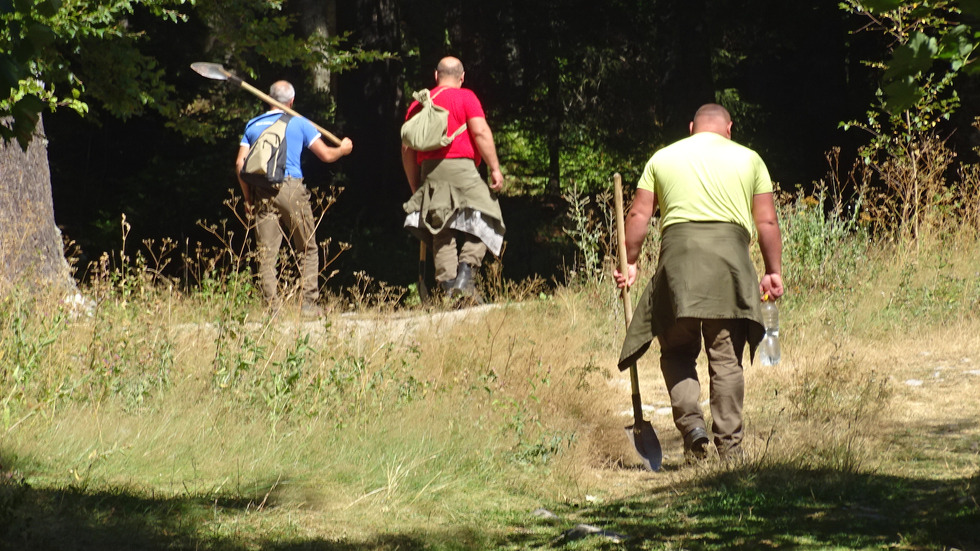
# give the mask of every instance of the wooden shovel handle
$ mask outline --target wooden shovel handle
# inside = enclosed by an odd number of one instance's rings
[[[228,79],[240,84],[241,87],[252,93],[264,101],[274,106],[295,117],[300,117],[300,114],[291,108],[269,96],[243,80],[233,75]],[[317,124],[310,121],[319,132],[337,146],[341,146],[341,140],[331,133]]]
[[[613,175],[614,183],[614,197],[616,213],[616,220],[617,236],[619,259],[619,271],[625,276],[628,272],[628,266],[625,237],[624,203],[621,177],[618,172]],[[629,292],[629,287],[622,287],[621,294],[624,305],[625,321],[627,328],[631,321],[633,312]]]

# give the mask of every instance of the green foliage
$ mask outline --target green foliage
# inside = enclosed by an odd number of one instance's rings
[[[285,356],[281,361],[273,363],[268,379],[257,381],[258,391],[269,412],[269,416],[273,424],[273,431],[277,421],[290,412],[296,399],[295,392],[303,389],[298,386],[304,373],[308,368],[308,357],[315,352],[310,346],[310,336],[306,334],[296,339],[291,349],[287,351]]]
[[[247,272],[232,271],[226,274],[218,274],[212,269],[207,272],[200,289],[200,298],[204,304],[217,304],[215,324],[218,332],[215,342],[215,351],[212,363],[213,369],[213,381],[216,387],[223,389],[233,387],[268,358],[265,344],[253,334],[246,324],[252,306],[254,302],[255,291],[251,275]]]
[[[3,129],[3,138],[16,137],[23,145],[27,142],[43,104],[51,109],[67,107],[82,113],[88,112],[88,96],[99,101],[115,114],[123,118],[141,113],[145,105],[150,104],[165,113],[173,107],[167,99],[174,89],[163,82],[163,74],[152,58],[141,53],[137,45],[142,38],[142,32],[129,26],[137,7],[148,8],[157,15],[175,22],[186,20],[186,13],[179,11],[186,6],[186,0],[160,0],[142,1],[126,0],[90,5],[73,1],[23,0],[17,3],[16,10],[0,10],[0,63],[3,67],[0,91],[10,90],[12,95],[0,94],[0,116],[12,115],[14,121],[11,127]]]
[[[187,59],[174,49],[173,34],[184,31],[173,26],[202,23],[208,28],[209,54],[226,61],[234,72],[253,78],[268,67],[300,67],[309,73],[318,70],[341,72],[355,67],[359,63],[390,59],[392,54],[355,47],[344,49],[349,35],[325,36],[318,34],[303,36],[297,30],[298,15],[284,12],[281,1],[256,0],[196,3],[192,0],[120,0],[92,4],[69,0],[19,0],[15,10],[0,5],[0,117],[12,116],[11,125],[0,125],[0,138],[17,138],[25,148],[42,109],[68,108],[87,115],[93,103],[122,120],[143,114],[148,110],[162,115],[167,124],[188,136],[211,140],[239,130],[240,121],[250,117],[253,103],[230,94],[231,89],[219,90],[207,99],[189,97],[175,86],[177,72],[166,64]]]
[[[153,396],[170,388],[176,348],[166,324],[168,320],[159,314],[169,299],[169,292],[156,286],[157,282],[141,254],[130,265],[127,257],[123,256],[120,269],[109,269],[108,256],[103,257],[100,270],[93,276],[92,287],[95,294],[95,306],[89,313],[91,331],[85,354],[86,374],[84,389],[89,393],[80,393],[79,397],[97,403],[120,396],[127,408],[137,408],[145,406]]]
[[[575,265],[570,268],[569,281],[599,285],[605,280],[605,258],[612,253],[611,245],[615,221],[610,207],[611,195],[608,191],[596,196],[594,206],[592,197],[583,194],[576,182],[572,181],[572,186],[563,196],[568,205],[567,221],[571,227],[564,228],[565,233],[571,238],[577,252]]]
[[[545,135],[522,121],[503,121],[494,132],[494,139],[498,148],[507,155],[501,155],[502,169],[506,176],[508,188],[520,194],[530,196],[543,192],[548,184],[548,153]]]
[[[980,305],[980,278],[976,274],[962,275],[955,269],[954,262],[960,254],[953,249],[940,250],[936,258],[917,264],[909,264],[902,266],[898,283],[887,295],[887,301],[883,308],[878,312],[878,316],[891,324],[903,324],[926,323],[937,325],[953,325],[961,316],[961,308],[965,305]]]
[[[961,75],[976,72],[974,53],[980,44],[980,33],[953,18],[976,15],[976,4],[950,1],[903,3],[849,1],[840,5],[843,10],[866,17],[870,22],[864,29],[883,35],[891,41],[888,60],[866,62],[881,71],[881,86],[877,92],[876,103],[867,113],[867,120],[840,123],[843,128],[857,127],[869,133],[871,141],[859,151],[864,163],[875,170],[879,178],[878,187],[885,188],[881,200],[869,205],[869,211],[884,211],[887,227],[916,238],[937,219],[947,218],[937,212],[957,203],[956,186],[946,180],[947,169],[952,165],[955,155],[938,135],[940,122],[947,121],[960,106],[960,96],[953,84]]]
[[[963,12],[956,1],[925,2],[896,2],[892,1],[868,2],[849,0],[840,7],[849,12],[868,16],[873,30],[889,35],[896,43],[891,48],[891,59],[875,65],[883,69],[881,95],[881,104],[885,111],[895,117],[910,109],[927,116],[945,113],[943,109],[930,109],[939,102],[940,107],[953,108],[959,106],[955,90],[948,98],[941,97],[959,71],[975,72],[973,55],[980,43],[980,32],[976,32],[967,25],[950,20]]]
[[[840,195],[829,197],[827,187],[821,181],[812,196],[798,191],[791,203],[781,204],[779,209],[783,248],[784,279],[795,289],[848,290],[853,284],[852,280],[856,267],[866,260],[870,239],[863,227],[858,224],[861,214],[862,198],[858,197],[853,204],[847,204]]]
[[[0,413],[3,427],[8,429],[13,422],[13,418],[21,409],[18,404],[28,404],[53,398],[51,391],[40,374],[44,369],[52,347],[67,329],[65,313],[59,310],[50,315],[34,315],[37,303],[12,293],[0,301],[0,318],[5,320],[2,333],[4,346],[0,350],[0,362],[3,366],[0,376],[0,385],[3,389]]]

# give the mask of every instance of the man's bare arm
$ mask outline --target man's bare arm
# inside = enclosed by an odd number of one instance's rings
[[[490,173],[491,181],[490,186],[494,191],[498,191],[502,188],[504,179],[500,167],[491,130],[484,117],[475,117],[467,120],[467,129],[473,138],[478,151],[483,159],[487,164]]]
[[[247,206],[251,207],[252,201],[250,187],[242,180],[240,175],[244,166],[244,162],[249,150],[249,146],[241,145],[235,162],[236,169],[235,173],[239,183]]]
[[[332,147],[327,145],[322,138],[313,141],[309,146],[309,150],[313,152],[320,160],[326,163],[332,163],[351,153],[352,149],[352,141],[348,138],[343,138],[340,145],[336,147]]]
[[[619,287],[632,286],[637,276],[637,263],[648,229],[650,221],[657,207],[656,193],[642,189],[637,189],[630,211],[626,216],[624,229],[627,259],[627,274],[622,274],[617,268],[614,272],[614,277]]]
[[[626,217],[625,224],[625,233],[628,263],[634,265],[637,261],[647,233],[650,221],[656,209],[656,194],[650,191],[642,189],[637,189],[629,212]]]
[[[753,216],[758,235],[759,244],[765,266],[765,273],[760,284],[760,291],[763,295],[767,293],[776,298],[783,296],[784,290],[781,275],[781,235],[772,192],[753,195]]]
[[[402,144],[401,149],[402,166],[412,192],[414,193],[418,188],[420,184],[420,168],[417,162],[417,151]]]

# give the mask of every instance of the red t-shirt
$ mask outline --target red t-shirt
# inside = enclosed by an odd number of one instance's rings
[[[468,120],[475,117],[486,118],[481,103],[471,90],[463,88],[450,88],[437,86],[429,91],[431,95],[441,91],[433,100],[434,104],[445,108],[449,111],[448,122],[448,134],[452,135],[458,128]],[[421,164],[424,159],[469,158],[473,159],[478,167],[482,160],[470,133],[466,131],[457,136],[450,145],[437,150],[422,152],[417,152],[417,162]],[[405,121],[409,119],[419,108],[419,104],[416,100],[408,108]]]

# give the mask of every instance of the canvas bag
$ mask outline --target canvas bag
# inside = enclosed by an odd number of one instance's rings
[[[256,140],[250,147],[240,175],[243,181],[251,185],[271,189],[275,188],[284,181],[285,177],[286,151],[287,153],[285,133],[287,125],[293,116],[289,114],[284,114],[262,132]]]
[[[448,109],[434,104],[432,100],[447,88],[445,88],[430,97],[430,92],[427,88],[416,92],[412,96],[421,104],[421,110],[404,123],[401,128],[401,138],[404,145],[417,151],[430,151],[440,149],[451,144],[456,137],[466,130],[466,124],[461,125],[452,135],[448,135]]]

